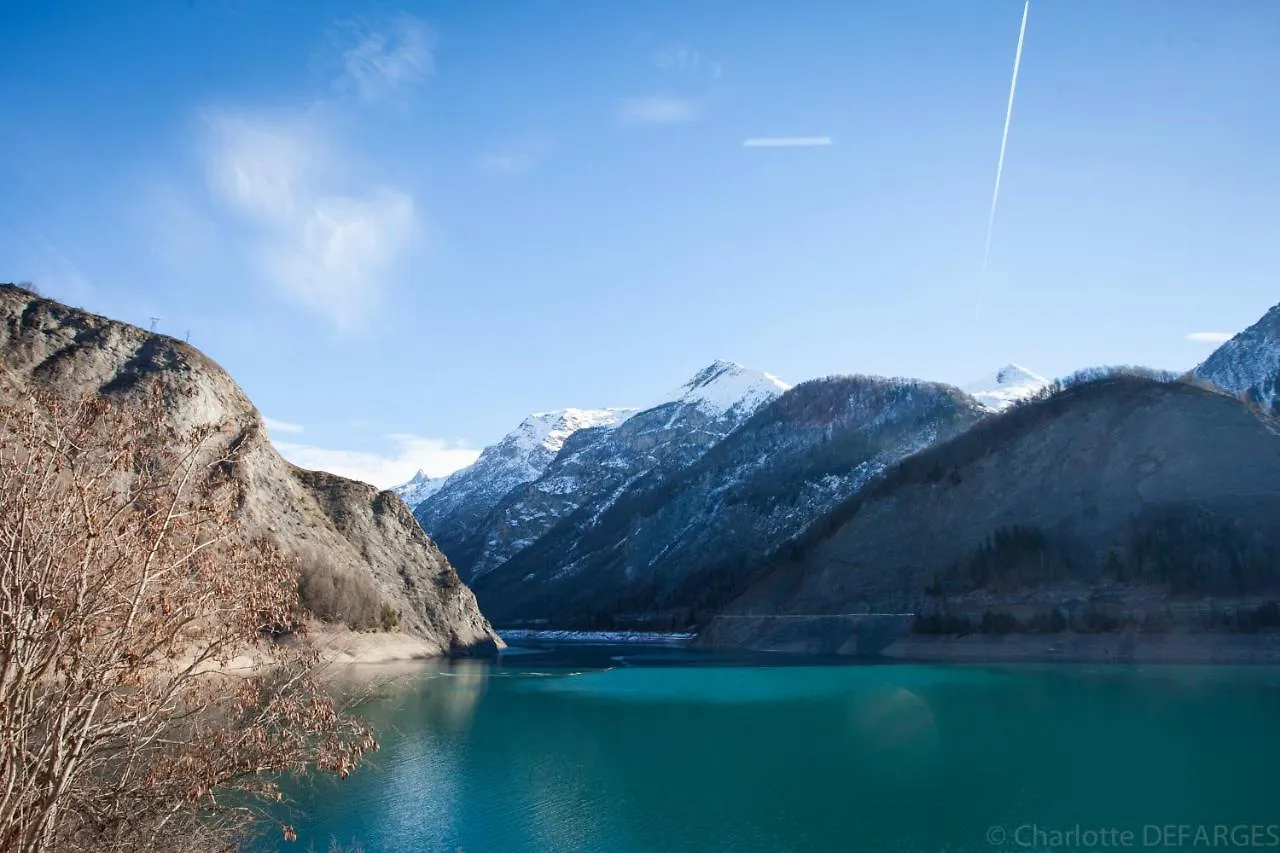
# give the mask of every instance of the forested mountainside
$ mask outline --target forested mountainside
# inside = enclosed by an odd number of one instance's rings
[[[913,613],[915,630],[945,633],[997,628],[1002,631],[1164,629],[1222,619],[1241,630],[1268,619],[1280,589],[1280,422],[1232,396],[1185,382],[1164,382],[1123,374],[1067,386],[1043,399],[1024,404],[899,463],[772,555],[770,569],[708,624],[700,640],[709,645],[833,652],[857,648],[858,613]]]

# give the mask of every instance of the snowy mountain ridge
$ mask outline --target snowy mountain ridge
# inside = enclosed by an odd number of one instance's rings
[[[656,405],[644,409],[566,410],[530,417],[499,443],[486,449],[472,466],[454,474],[442,489],[419,504],[414,511],[424,529],[472,576],[492,570],[564,520],[580,512],[589,520],[605,510],[630,483],[656,469],[672,473],[688,465],[790,386],[773,376],[726,361],[714,361]]]
[[[792,387],[773,375],[726,360],[717,360],[693,376],[690,380],[652,405],[641,408],[561,409],[531,414],[497,443],[486,448],[473,465],[455,472],[429,489],[421,488],[418,476],[392,489],[413,509],[437,493],[446,483],[457,478],[460,483],[475,479],[469,472],[478,466],[487,473],[483,476],[498,480],[509,489],[536,480],[543,474],[569,437],[580,430],[601,427],[614,428],[638,413],[674,403],[695,406],[716,419],[734,412],[748,414]]]
[[[505,436],[500,445],[510,442],[512,447],[524,450],[528,455],[527,462],[530,466],[531,479],[535,479],[545,470],[546,464],[541,462],[542,452],[549,453],[552,458],[560,451],[568,437],[582,429],[616,426],[638,411],[633,408],[579,409],[573,407],[529,415],[512,433]]]
[[[443,486],[447,479],[446,477],[431,478],[420,468],[412,479],[390,489],[403,500],[406,505],[412,508],[439,490]]]
[[[790,389],[791,385],[766,372],[749,368],[731,361],[717,360],[693,376],[689,381],[664,397],[662,404],[676,402],[695,405],[714,415],[721,416],[736,408],[755,410],[768,401]]]
[[[1194,375],[1234,394],[1246,396],[1269,411],[1275,412],[1280,401],[1277,386],[1280,381],[1280,304],[1271,308],[1262,318],[1224,343],[1193,371]]]

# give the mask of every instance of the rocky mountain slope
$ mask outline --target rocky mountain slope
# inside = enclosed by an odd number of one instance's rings
[[[455,490],[452,477],[447,487],[418,507],[415,515],[472,583],[545,535],[562,520],[579,513],[590,525],[631,484],[654,471],[667,477],[685,468],[751,416],[757,408],[789,387],[773,376],[727,362],[714,362],[657,405],[637,413],[616,410],[612,420],[601,417],[595,424],[580,425],[563,439],[555,452],[538,457],[539,466],[527,465],[521,473],[525,480],[507,475],[508,466],[492,470],[481,467],[487,456],[524,460],[523,452],[510,452],[508,440],[483,452],[481,459],[458,479],[469,486],[467,493]]]
[[[986,410],[953,387],[931,383],[855,376],[805,382],[761,406],[752,417],[691,462],[693,447],[665,446],[673,456],[646,471],[638,467],[620,469],[607,479],[608,501],[595,499],[562,516],[532,544],[473,582],[487,610],[501,623],[548,617],[554,624],[591,624],[597,627],[640,614],[652,623],[669,613],[672,624],[684,624],[699,611],[719,606],[759,568],[759,557],[797,533],[891,463],[972,425]],[[585,447],[586,466],[567,449],[561,470],[599,470],[627,458],[618,442],[630,428],[670,423],[665,408],[635,417],[611,436],[610,454],[602,460],[589,456],[602,445]],[[651,432],[639,428],[630,439],[636,444]],[[715,434],[705,430],[692,435],[710,440]]]
[[[1054,395],[985,420],[963,434],[901,462],[772,556],[772,567],[709,624],[699,640],[708,645],[832,652],[856,651],[865,621],[851,613],[913,613],[948,630],[954,619],[1024,632],[1068,625],[1079,631],[1126,625],[1151,629],[1234,602],[1234,625],[1270,612],[1259,602],[1280,593],[1280,423],[1231,397],[1190,384],[1121,375],[1068,386]]]
[[[475,557],[460,561],[458,555],[466,551],[465,543],[482,530],[499,503],[514,491],[543,476],[570,436],[581,430],[609,431],[635,412],[629,409],[602,409],[586,410],[569,408],[531,415],[498,443],[485,448],[475,463],[450,475],[439,489],[414,507],[414,515],[464,573],[475,565]]]
[[[238,449],[234,474],[243,486],[240,519],[249,534],[273,538],[284,552],[301,558],[304,574],[304,600],[333,620],[362,622],[383,612],[396,614],[401,630],[424,640],[424,647],[439,653],[492,651],[501,644],[477,606],[475,598],[433,542],[423,532],[399,497],[367,485],[325,473],[302,470],[283,460],[271,446],[260,414],[232,379],[214,362],[186,343],[62,305],[11,285],[0,285],[0,363],[4,367],[0,393],[13,394],[39,388],[69,400],[101,392],[129,406],[153,378],[165,388],[166,414],[179,429],[229,421],[234,431],[225,439]]]
[[[1194,375],[1231,393],[1243,396],[1275,414],[1280,404],[1280,399],[1277,395],[1277,385],[1280,380],[1280,305],[1276,305],[1255,323],[1226,342],[1193,371]]]

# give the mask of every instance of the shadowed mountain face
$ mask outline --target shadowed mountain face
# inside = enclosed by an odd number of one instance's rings
[[[452,476],[444,488],[418,506],[414,514],[448,553],[465,577],[473,582],[508,562],[570,517],[593,519],[606,511],[630,486],[649,475],[671,476],[689,465],[788,387],[770,375],[720,360],[707,367],[657,405],[643,410],[568,410],[529,418],[520,428],[483,453],[475,465]],[[555,429],[538,421],[555,416]]]
[[[722,440],[713,429],[682,430],[691,443],[654,444],[649,467],[638,472],[617,465],[616,458],[645,458],[639,453],[594,456],[600,443],[585,439],[582,453],[575,453],[571,438],[556,466],[606,477],[605,500],[588,503],[564,515],[533,543],[473,583],[486,608],[500,623],[545,618],[559,624],[598,624],[620,614],[681,623],[723,603],[759,569],[763,557],[893,462],[966,428],[985,414],[979,403],[948,385],[864,377],[839,377],[804,383],[769,402]],[[638,448],[654,430],[669,428],[672,418],[662,408],[636,416],[611,432],[611,446]]]
[[[1280,577],[1280,423],[1231,397],[1190,385],[1118,376],[1078,385],[984,421],[967,432],[904,461],[811,527],[804,536],[775,553],[769,570],[712,621],[700,640],[713,645],[837,652],[849,646],[853,627],[822,619],[742,618],[755,614],[772,616],[926,611],[965,603],[989,610],[1022,606],[1092,605],[1108,597],[1141,608],[1143,598],[1161,607],[1181,597],[1230,596],[1243,599],[1277,594]]]
[[[1239,395],[1275,414],[1280,403],[1277,386],[1280,381],[1280,304],[1269,310],[1260,320],[1225,343],[1194,370],[1194,375],[1231,393]]]
[[[243,489],[240,517],[248,535],[263,535],[275,541],[285,553],[299,557],[311,579],[311,592],[329,591],[322,616],[352,622],[357,607],[379,612],[383,605],[398,614],[400,628],[429,642],[439,653],[494,650],[500,644],[471,593],[397,496],[368,485],[321,472],[304,471],[283,460],[270,445],[260,414],[232,379],[214,362],[186,343],[62,305],[8,284],[0,287],[0,397],[40,389],[67,400],[102,392],[124,406],[135,404],[149,382],[157,379],[164,392],[166,417],[180,430],[228,421],[232,429],[220,438],[238,449],[233,473]],[[304,602],[315,606],[320,599],[309,598],[304,584]],[[334,598],[334,589],[349,594]]]

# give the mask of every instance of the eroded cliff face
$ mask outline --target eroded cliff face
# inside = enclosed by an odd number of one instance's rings
[[[855,614],[920,614],[936,609],[1030,617],[1114,604],[1121,617],[1169,614],[1190,600],[1270,601],[1280,593],[1280,422],[1228,396],[1186,384],[1117,377],[1084,384],[986,421],[955,438],[908,459],[814,525],[805,537],[774,554],[773,568],[711,622],[699,641],[706,645],[835,652],[856,649],[866,622]]]
[[[242,485],[240,519],[249,535],[266,535],[325,579],[341,579],[333,588],[366,590],[397,615],[400,630],[422,639],[425,650],[440,654],[491,652],[501,645],[472,594],[396,494],[322,472],[305,471],[283,460],[271,446],[260,414],[238,386],[216,363],[186,343],[57,303],[11,285],[0,285],[0,396],[39,389],[68,400],[100,392],[126,405],[137,404],[153,379],[162,387],[165,415],[175,427],[183,430],[210,424],[228,424],[218,438],[236,450],[235,475]],[[337,619],[357,601],[332,601]]]

